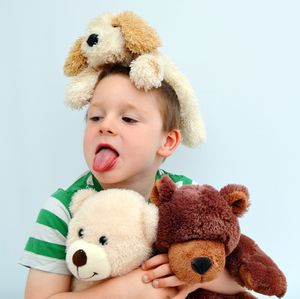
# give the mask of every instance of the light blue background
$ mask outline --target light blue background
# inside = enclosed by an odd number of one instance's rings
[[[300,37],[299,1],[234,0],[224,1],[153,1],[78,1],[64,0],[32,1],[0,0],[1,67],[0,71],[1,109],[1,229],[1,269],[0,298],[22,298],[27,271],[17,263],[39,209],[51,193],[58,187],[68,185],[86,169],[82,153],[83,112],[71,112],[63,103],[64,91],[67,80],[63,75],[62,68],[66,56],[75,39],[82,34],[90,19],[104,12],[111,11],[133,10],[145,18],[158,30],[164,45],[163,50],[169,54],[191,81],[200,99],[201,109],[207,125],[208,137],[207,143],[198,149],[193,150],[183,147],[164,164],[166,169],[191,176],[200,183],[209,183],[219,188],[228,183],[233,182],[245,184],[250,189],[252,205],[249,212],[241,221],[242,231],[252,237],[280,266],[288,278],[289,290],[285,298],[300,298],[299,284],[300,272],[299,212],[300,124],[299,118],[300,102]]]

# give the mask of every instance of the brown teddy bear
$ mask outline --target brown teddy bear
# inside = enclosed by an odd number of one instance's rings
[[[224,187],[219,191],[208,185],[187,185],[179,188],[165,175],[155,187],[152,194],[152,201],[159,207],[159,219],[156,244],[160,252],[168,252],[171,269],[180,280],[193,284],[199,282],[205,282],[214,279],[225,267],[234,279],[242,286],[259,293],[271,296],[282,297],[286,291],[286,280],[284,275],[273,261],[257,246],[255,242],[245,235],[241,235],[238,218],[246,212],[249,205],[248,192],[244,186],[231,184]],[[188,298],[217,299],[224,298],[228,299],[257,298],[248,292],[244,292],[234,295],[223,295],[199,289],[189,295]]]

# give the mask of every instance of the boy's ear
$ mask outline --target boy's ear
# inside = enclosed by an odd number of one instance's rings
[[[181,134],[180,130],[176,129],[172,129],[171,131],[167,133],[166,137],[163,144],[162,145],[158,150],[158,153],[161,157],[166,158],[170,156],[176,149],[180,143],[181,141]]]

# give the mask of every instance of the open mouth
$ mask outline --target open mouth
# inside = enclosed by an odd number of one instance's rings
[[[99,144],[96,149],[96,150],[95,154],[97,155],[100,151],[105,150],[110,150],[116,153],[117,156],[119,156],[119,154],[111,145],[107,144]]]
[[[95,157],[93,163],[93,169],[98,172],[102,172],[107,171],[113,168],[113,167],[117,161],[119,154],[111,145],[107,144],[99,144],[96,149],[95,153]]]

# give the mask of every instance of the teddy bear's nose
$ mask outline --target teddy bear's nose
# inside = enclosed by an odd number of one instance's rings
[[[98,40],[98,35],[96,34],[92,34],[88,37],[87,41],[86,41],[89,46],[92,47],[97,44],[99,39]]]
[[[77,250],[73,255],[72,260],[75,266],[76,265],[78,267],[85,265],[87,261],[87,257],[85,252],[83,251],[85,250],[79,249],[81,250]]]
[[[193,259],[191,263],[192,264],[192,268],[193,270],[201,275],[202,275],[208,271],[208,270],[212,265],[212,263],[210,259],[206,257],[200,257]]]

